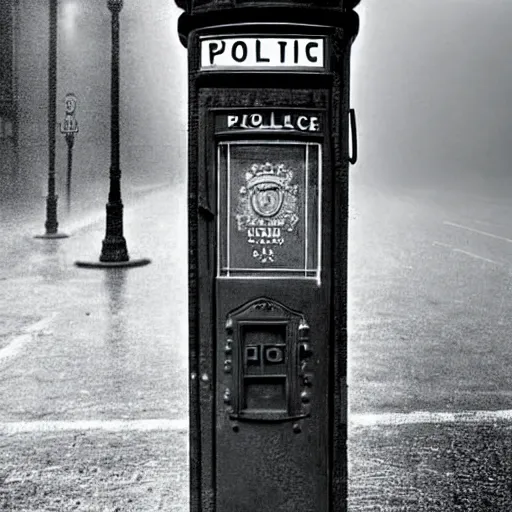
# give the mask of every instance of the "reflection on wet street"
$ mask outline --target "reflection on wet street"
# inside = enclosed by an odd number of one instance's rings
[[[178,190],[166,189],[153,195],[151,210],[144,203],[126,212],[127,225],[126,232],[130,253],[144,252],[152,256],[152,264],[142,268],[126,269],[83,269],[73,266],[77,259],[97,259],[103,234],[103,222],[92,225],[65,240],[43,240],[21,235],[19,245],[31,248],[19,257],[4,283],[3,316],[21,319],[19,332],[10,332],[9,352],[0,351],[1,400],[0,421],[36,418],[58,419],[117,418],[187,418],[187,388],[186,231],[184,194],[178,198]],[[26,330],[38,322],[45,326],[33,333]]]
[[[104,280],[105,294],[108,298],[108,308],[107,331],[105,337],[105,355],[110,369],[111,387],[118,393],[122,393],[127,369],[127,358],[129,354],[126,344],[127,339],[126,336],[124,312],[126,308],[124,296],[124,290],[126,279],[126,269],[111,269],[104,274]]]

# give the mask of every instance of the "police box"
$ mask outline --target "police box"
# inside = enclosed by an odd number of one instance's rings
[[[180,22],[180,33],[189,50],[189,239],[191,510],[230,512],[323,512],[344,510],[346,494],[346,280],[349,141],[349,46],[357,31],[357,14],[343,12],[333,17],[324,12],[314,23],[291,21],[289,12],[264,16],[253,13],[225,18],[187,14]]]

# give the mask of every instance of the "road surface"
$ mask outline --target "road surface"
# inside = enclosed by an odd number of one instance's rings
[[[17,231],[5,237],[9,242],[3,257],[0,304],[0,428],[2,449],[0,456],[0,509],[34,511],[115,511],[186,510],[188,499],[188,447],[186,195],[182,185],[153,191],[125,208],[125,234],[131,258],[150,257],[153,263],[145,267],[122,270],[81,269],[74,265],[75,260],[98,261],[104,234],[104,212],[83,210],[81,215],[61,226],[71,237],[60,240],[33,239],[36,224],[33,217],[18,210],[16,219]]]
[[[354,512],[367,511],[455,511],[508,510],[512,508],[512,488],[510,484],[510,428],[512,424],[512,354],[511,333],[512,206],[501,192],[473,193],[440,188],[422,189],[364,185],[352,187],[352,208],[349,285],[350,324],[349,328],[350,462],[349,511]]]

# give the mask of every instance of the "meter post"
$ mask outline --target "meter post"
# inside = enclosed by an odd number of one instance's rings
[[[69,216],[71,208],[71,182],[72,174],[73,152],[73,148],[75,140],[75,136],[78,132],[78,124],[76,120],[75,115],[77,100],[76,96],[72,93],[68,93],[65,98],[65,120],[61,123],[60,128],[61,133],[64,134],[68,150],[67,151],[67,178],[66,182],[67,198],[67,212]]]
[[[66,182],[67,200],[67,212],[69,216],[71,209],[71,183],[72,175],[73,153],[73,149],[75,138],[74,133],[69,133],[65,135],[65,139],[67,144],[67,178]]]

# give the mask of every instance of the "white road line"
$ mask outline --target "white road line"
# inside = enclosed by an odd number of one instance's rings
[[[502,421],[512,421],[512,410],[499,410],[493,411],[477,410],[477,411],[443,412],[416,411],[408,413],[357,414],[349,414],[349,424],[354,427],[385,426],[399,425],[418,424],[463,423],[474,423]]]
[[[110,432],[133,431],[147,432],[148,431],[187,431],[189,423],[187,419],[174,419],[176,420],[164,419],[128,420],[116,419],[118,420],[83,420],[61,421],[32,421],[10,422],[0,422],[0,434],[9,435],[9,434],[30,433],[62,432],[73,431],[92,431],[96,430]]]
[[[20,352],[24,345],[33,340],[35,334],[36,334],[45,328],[53,321],[57,314],[58,313],[53,313],[52,315],[43,319],[38,322],[31,325],[24,329],[24,333],[12,339],[7,346],[0,350],[0,363],[4,360],[15,356]]]
[[[471,257],[497,265],[502,265],[502,263],[483,257],[478,255],[444,243],[435,241],[433,243],[434,246],[439,246],[447,248],[454,252],[456,252],[464,254]]]
[[[444,221],[443,224],[448,225],[462,229],[463,229],[476,233],[493,238],[508,242],[508,243],[512,243],[512,239],[507,238],[483,231],[462,225],[448,221]]]
[[[502,265],[502,263],[483,257],[471,252],[467,251],[461,249],[442,242],[434,241],[433,244],[435,246],[439,246],[447,248],[454,252],[456,252],[464,254],[474,258],[494,264],[498,265]]]
[[[483,261],[498,265],[502,265],[500,263],[495,261],[475,254],[458,248],[454,248],[453,250],[454,252],[458,252]]]

